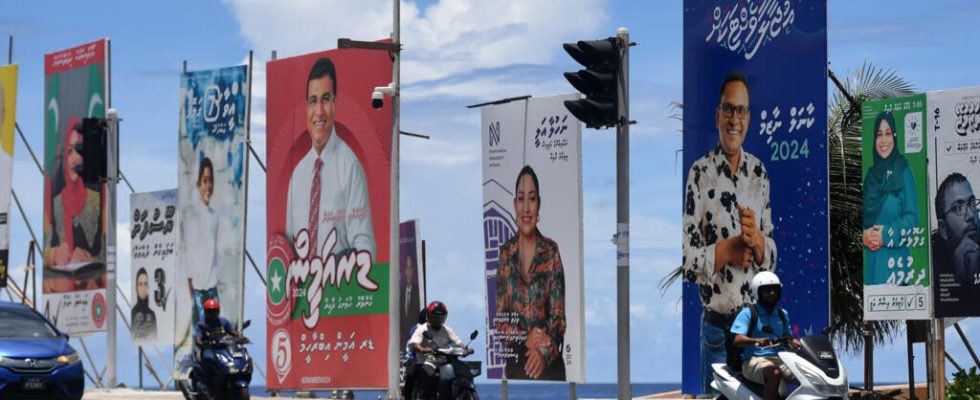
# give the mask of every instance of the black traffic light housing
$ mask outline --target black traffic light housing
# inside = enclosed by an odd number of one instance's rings
[[[574,43],[566,43],[562,46],[571,57],[586,68],[575,72],[567,72],[563,74],[574,88],[585,95],[584,99],[565,101],[564,105],[573,115],[583,122],[590,128],[602,128],[615,126],[619,123],[617,99],[618,81],[622,62],[619,39],[613,37],[601,40],[581,41]]]
[[[80,173],[84,182],[91,184],[102,183],[107,179],[107,123],[105,118],[83,118],[81,125],[81,132],[83,141],[81,154],[84,160],[83,169]]]

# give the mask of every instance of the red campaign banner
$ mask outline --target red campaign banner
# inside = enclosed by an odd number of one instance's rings
[[[45,75],[49,75],[74,69],[83,66],[94,64],[101,64],[105,62],[106,40],[101,39],[90,43],[52,53],[45,54]]]
[[[386,51],[355,49],[342,49],[297,56],[267,63],[267,279],[267,366],[270,373],[267,385],[270,390],[370,389],[387,387],[389,251],[390,229],[391,108],[388,98],[381,110],[371,106],[373,89],[391,82],[392,62]]]

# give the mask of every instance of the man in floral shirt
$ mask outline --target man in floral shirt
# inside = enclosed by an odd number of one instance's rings
[[[685,190],[683,217],[683,275],[686,282],[698,284],[703,307],[701,330],[701,365],[702,393],[708,393],[712,379],[711,364],[726,362],[725,335],[730,317],[751,299],[750,282],[757,272],[774,270],[777,251],[772,235],[771,205],[769,200],[770,185],[766,169],[760,160],[741,149],[750,123],[748,78],[740,71],[733,71],[726,76],[721,86],[719,103],[715,111],[715,122],[720,140],[713,150],[693,163],[688,175]]]

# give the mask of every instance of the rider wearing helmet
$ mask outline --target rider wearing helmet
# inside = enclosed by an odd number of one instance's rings
[[[226,334],[233,336],[239,336],[227,319],[220,317],[220,303],[215,299],[209,299],[204,304],[204,317],[197,324],[195,328],[195,342],[198,347],[202,347],[205,343],[207,339],[214,337],[221,337]]]
[[[452,344],[461,347],[465,347],[464,343],[449,326],[445,324],[448,314],[448,310],[445,304],[439,301],[434,301],[426,307],[427,322],[413,333],[409,343],[418,353],[432,353],[435,348],[444,348]],[[426,361],[422,368],[425,373],[423,377],[425,384],[424,398],[434,398],[438,383],[438,376],[435,372],[447,361],[443,358],[434,358],[426,357]],[[472,354],[474,350],[466,347],[466,354]],[[431,338],[427,338],[424,333],[428,333]]]
[[[743,308],[736,318],[730,330],[734,335],[734,346],[744,348],[742,356],[744,362],[741,371],[744,377],[754,382],[765,385],[764,398],[768,400],[777,400],[780,381],[785,378],[788,383],[799,383],[790,370],[781,361],[775,348],[769,346],[783,338],[791,338],[791,345],[797,349],[801,345],[798,339],[792,337],[792,332],[787,312],[777,304],[781,296],[781,283],[777,275],[767,270],[755,275],[750,286],[756,301],[755,305]],[[751,326],[753,318],[752,307],[757,314],[755,326]]]

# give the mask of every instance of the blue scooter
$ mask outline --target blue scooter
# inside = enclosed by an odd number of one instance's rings
[[[244,345],[251,343],[245,336],[236,337],[224,333],[221,327],[209,333],[202,321],[198,326],[206,333],[204,345],[200,349],[201,354],[200,359],[192,363],[189,375],[190,381],[184,380],[178,380],[177,385],[186,400],[220,400],[224,399],[241,400],[246,400],[250,399],[249,387],[252,373],[252,359]],[[242,331],[250,325],[250,321],[245,321],[242,326]],[[209,355],[205,357],[205,350],[209,350]]]

